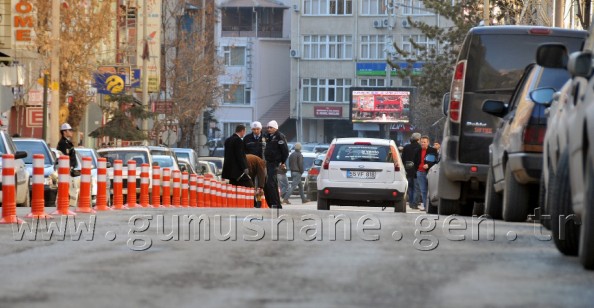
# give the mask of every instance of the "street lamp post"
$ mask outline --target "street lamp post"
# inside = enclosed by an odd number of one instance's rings
[[[60,63],[59,59],[60,45],[60,1],[52,1],[51,12],[51,39],[52,43],[50,65],[50,75],[52,94],[51,99],[49,124],[50,134],[49,143],[53,146],[57,146],[60,137],[59,132],[59,118],[60,104],[59,85],[60,73],[59,69]]]

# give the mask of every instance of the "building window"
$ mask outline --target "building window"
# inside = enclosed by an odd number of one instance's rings
[[[306,78],[302,80],[302,100],[303,102],[344,103],[348,103],[350,100],[349,89],[351,86],[351,79],[330,79],[310,78]]]
[[[365,79],[360,79],[360,86],[365,87],[385,87],[385,78],[369,78]]]
[[[422,0],[403,0],[401,5],[403,8],[403,14],[406,15],[433,15],[435,14],[431,11],[425,8]]]
[[[406,77],[402,79],[402,86],[413,86],[412,81],[413,80],[409,77]]]
[[[246,126],[246,127],[250,127],[250,123],[242,122],[224,122],[223,125],[223,136],[227,137],[230,136],[235,133],[235,129],[237,126],[238,125],[242,124]]]
[[[306,15],[352,15],[352,0],[304,0],[303,5],[303,14]]]
[[[224,49],[224,64],[227,66],[244,66],[245,64],[245,57],[246,49],[245,47],[229,46],[225,46]]]
[[[428,51],[436,48],[436,43],[434,39],[429,39],[424,35],[403,35],[402,49],[409,54],[407,58],[414,59],[421,55],[424,51]],[[413,44],[411,44],[411,40],[416,44],[426,49],[424,50],[418,49],[413,47]]]
[[[303,59],[314,59],[337,60],[352,59],[352,36],[348,35],[304,35],[303,52]]]
[[[223,104],[244,105],[249,105],[251,98],[251,93],[250,89],[246,89],[244,85],[228,84],[223,86],[224,91],[223,100]]]
[[[386,59],[385,50],[387,46],[385,44],[391,44],[392,40],[390,36],[382,35],[365,35],[361,37],[361,51],[360,55],[361,59],[368,59],[379,60]]]
[[[386,8],[384,2],[384,0],[362,0],[361,3],[362,7],[361,8],[361,15],[386,15]]]

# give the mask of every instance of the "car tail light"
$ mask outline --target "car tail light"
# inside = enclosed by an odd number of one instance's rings
[[[462,105],[464,89],[465,70],[466,66],[466,61],[459,61],[456,67],[451,87],[450,96],[449,113],[449,117],[452,122],[460,123],[460,113]]]
[[[319,175],[320,171],[319,172],[319,168],[311,168],[308,172],[308,176],[315,176]]]
[[[369,142],[354,142],[354,145],[371,145],[371,143]]]
[[[398,193],[397,191],[393,191],[392,194],[393,197],[395,197],[399,194]]]
[[[474,173],[478,172],[478,167],[476,166],[471,166],[470,168],[470,172]]]
[[[394,164],[394,171],[400,171],[399,163],[398,158],[398,152],[394,146],[389,147],[391,148],[392,159]]]
[[[540,125],[529,125],[525,128],[523,137],[524,147],[524,152],[542,152],[542,146],[544,141],[544,137],[546,132],[546,126]]]
[[[551,30],[546,28],[533,28],[529,30],[529,34],[536,35],[549,35],[551,34]]]
[[[330,167],[329,166],[330,159],[332,155],[335,145],[336,144],[331,144],[326,155],[325,159],[323,163],[323,169],[326,170]]]
[[[328,195],[330,193],[329,189],[325,189],[324,192],[325,195]]]

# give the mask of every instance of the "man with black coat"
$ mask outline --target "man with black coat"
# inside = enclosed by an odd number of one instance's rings
[[[264,190],[266,200],[270,208],[282,208],[280,197],[278,190],[277,175],[278,169],[280,166],[284,166],[289,154],[289,151],[286,138],[278,129],[278,124],[274,119],[268,123],[267,127],[268,133],[267,142],[264,154],[266,162],[267,174],[266,184]]]
[[[410,208],[414,209],[418,208],[418,204],[415,202],[416,180],[415,157],[416,152],[421,148],[418,142],[421,137],[421,134],[416,132],[417,133],[413,133],[410,139],[410,143],[404,146],[402,156],[402,160],[405,166],[405,169],[408,182],[408,199]]]
[[[246,128],[243,124],[236,125],[235,133],[225,140],[224,147],[224,161],[222,173],[222,178],[228,179],[230,184],[241,186],[250,187],[251,181],[249,177],[249,172],[244,146],[242,139],[246,132]]]
[[[67,123],[61,124],[60,130],[61,138],[58,143],[56,148],[64,154],[64,155],[69,156],[70,166],[70,172],[71,176],[79,176],[81,171],[73,169],[77,167],[77,161],[74,146],[70,139],[72,138],[73,134],[73,128]]]
[[[256,121],[251,124],[252,133],[247,134],[243,139],[243,142],[245,146],[245,153],[255,155],[263,159],[264,158],[263,154],[263,150],[265,146],[265,144],[262,132],[262,123]]]
[[[420,188],[423,205],[424,208],[420,210],[428,209],[427,203],[428,183],[427,177],[427,173],[430,168],[437,163],[438,154],[436,149],[429,147],[430,140],[428,136],[422,136],[420,140],[420,144],[421,148],[416,152],[414,161],[415,163],[417,182]]]

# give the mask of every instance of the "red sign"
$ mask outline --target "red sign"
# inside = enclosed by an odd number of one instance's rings
[[[156,101],[154,104],[154,112],[158,114],[172,114],[173,110],[173,102],[171,101]]]
[[[26,127],[31,127],[29,128],[38,127],[42,127],[43,125],[43,108],[33,107],[27,107],[26,110]]]
[[[342,117],[342,107],[332,107],[314,106],[314,116],[317,117],[334,117],[332,118],[338,117]]]

